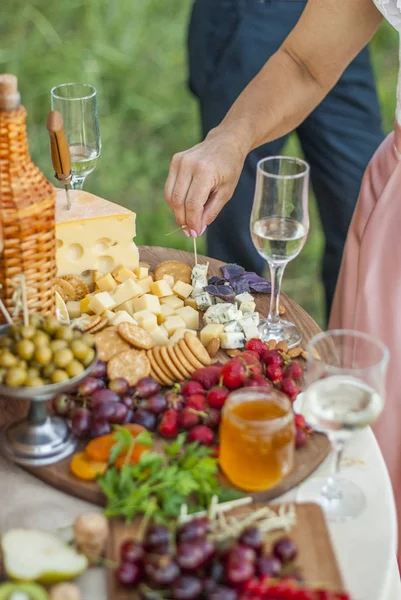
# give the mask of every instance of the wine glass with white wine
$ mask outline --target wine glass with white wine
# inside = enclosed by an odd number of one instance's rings
[[[98,117],[96,88],[89,84],[73,83],[68,83],[53,87],[51,91],[51,107],[60,113],[63,119],[65,133],[70,151],[72,179],[71,184],[73,189],[82,190],[86,178],[95,168],[101,152],[101,141]]]
[[[304,161],[297,158],[276,156],[263,159],[257,165],[256,185],[250,227],[253,244],[260,255],[268,262],[271,278],[271,298],[268,318],[260,322],[259,329],[261,339],[266,342],[273,340],[287,342],[289,349],[301,342],[302,336],[295,325],[279,317],[279,302],[282,278],[286,265],[298,255],[305,244],[309,228],[308,200],[309,182],[309,165]]]

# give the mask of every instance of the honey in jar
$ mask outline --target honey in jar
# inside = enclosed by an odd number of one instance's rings
[[[254,387],[238,390],[229,395],[224,406],[220,430],[219,462],[222,469],[232,484],[243,490],[254,492],[265,490],[277,485],[293,469],[295,428],[292,407],[288,398],[280,391]]]

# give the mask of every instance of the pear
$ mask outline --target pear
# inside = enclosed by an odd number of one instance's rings
[[[49,533],[35,530],[14,529],[9,531],[2,536],[1,544],[5,571],[10,578],[22,582],[38,582],[46,584],[55,583],[72,579],[81,574],[88,566],[88,561],[86,557],[67,545],[57,537]]]
[[[49,600],[49,597],[46,591],[39,585],[29,583],[25,584],[13,583],[5,583],[0,586],[0,600]]]

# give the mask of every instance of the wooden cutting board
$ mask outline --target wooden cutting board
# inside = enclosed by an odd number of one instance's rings
[[[278,486],[266,492],[255,494],[255,500],[265,502],[272,500],[296,486],[312,473],[326,457],[330,450],[329,442],[325,436],[313,433],[306,446],[296,451],[294,469]],[[81,481],[71,475],[69,469],[70,457],[60,462],[52,465],[40,467],[24,467],[31,473],[46,483],[64,492],[95,504],[104,505],[104,499],[96,483]],[[295,323],[304,336],[303,347],[312,336],[321,331],[319,327],[307,313],[291,299],[283,295],[280,302],[286,309],[286,318]],[[151,269],[164,260],[179,260],[193,266],[194,262],[193,254],[183,251],[165,248],[144,246],[140,248],[140,260],[149,263]],[[13,422],[22,416],[26,411],[26,407],[21,402],[0,399],[0,426]],[[209,276],[221,274],[220,268],[224,263],[210,258],[199,256],[198,263],[209,262]],[[268,314],[269,295],[255,294],[256,309],[264,316]],[[228,360],[226,353],[221,350],[215,359],[224,361]]]
[[[300,570],[303,578],[309,583],[316,583],[339,592],[344,591],[344,587],[334,551],[331,542],[330,536],[322,510],[318,505],[310,503],[296,505],[297,522],[295,526],[288,534],[296,543],[298,550],[298,556],[294,563]],[[112,520],[110,524],[110,534],[106,556],[108,560],[119,563],[119,550],[122,542],[126,539],[135,537],[139,523],[139,519],[127,527],[122,520]],[[120,586],[116,580],[114,570],[107,569],[107,578],[108,600],[133,600],[137,597],[133,592]],[[230,514],[240,515],[263,506],[263,503],[233,510]],[[276,509],[281,505],[275,505],[270,508]]]

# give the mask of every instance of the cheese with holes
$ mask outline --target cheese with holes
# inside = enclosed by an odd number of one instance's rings
[[[122,265],[132,270],[137,269],[139,262],[139,252],[132,239],[136,236],[135,225],[136,215],[131,211],[115,203],[105,200],[87,192],[70,189],[71,205],[70,211],[66,206],[65,189],[59,189],[56,196],[56,250],[57,276],[69,274],[79,275],[88,270],[96,270],[104,274],[114,271],[118,267]]]

